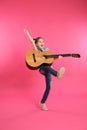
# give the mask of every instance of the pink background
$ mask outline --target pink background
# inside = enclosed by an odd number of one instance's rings
[[[87,130],[87,124],[86,126],[87,120],[87,1],[85,0],[46,0],[42,1],[38,0],[34,1],[35,0],[24,0],[20,1],[16,0],[15,1],[9,0],[1,0],[0,3],[0,100],[0,130],[31,130],[35,129],[56,130]],[[49,108],[49,112],[44,112],[39,109],[37,105],[41,98],[45,87],[45,82],[43,76],[39,74],[37,70],[33,71],[27,68],[25,62],[25,55],[27,50],[32,49],[31,45],[23,31],[24,28],[28,28],[30,32],[33,37],[42,36],[44,39],[47,47],[49,47],[52,52],[56,54],[59,53],[78,53],[81,55],[81,59],[76,59],[69,57],[58,60],[55,61],[53,65],[57,71],[61,66],[65,66],[66,72],[64,76],[62,81],[58,81],[54,76],[53,79],[52,89],[47,102]]]

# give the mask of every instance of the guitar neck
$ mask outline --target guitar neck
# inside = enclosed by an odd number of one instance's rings
[[[44,55],[45,58],[58,58],[59,56],[66,57],[71,57],[73,55],[71,54],[58,54],[56,55]]]

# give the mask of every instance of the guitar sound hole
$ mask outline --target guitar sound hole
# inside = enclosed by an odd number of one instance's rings
[[[36,62],[35,54],[33,52],[32,56],[33,55],[34,62]]]

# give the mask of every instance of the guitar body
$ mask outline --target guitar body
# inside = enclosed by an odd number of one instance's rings
[[[39,51],[33,50],[29,50],[31,51],[27,51],[26,56],[26,60],[27,64],[31,67],[38,67],[43,64],[46,63],[44,64],[49,64],[49,65],[53,63],[54,59],[55,58],[47,58],[44,56],[49,55],[53,54],[49,51],[37,52]]]

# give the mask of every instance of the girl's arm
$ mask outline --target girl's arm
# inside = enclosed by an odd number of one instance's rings
[[[24,33],[26,34],[33,46],[35,50],[38,50],[32,37],[27,29],[24,29]]]

